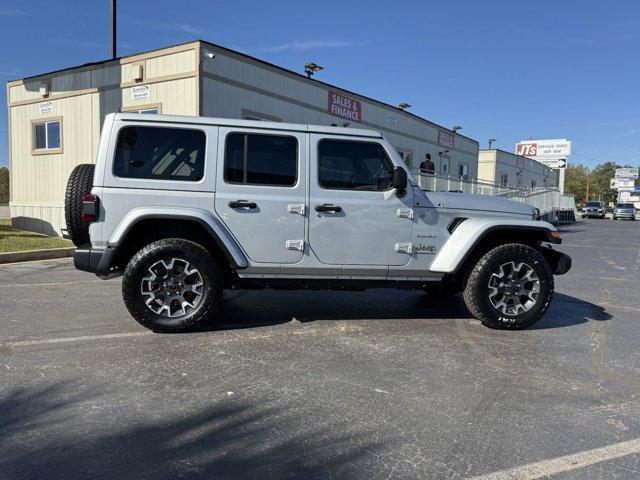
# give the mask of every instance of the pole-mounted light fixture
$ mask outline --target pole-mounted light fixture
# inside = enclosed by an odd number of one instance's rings
[[[492,144],[498,141],[494,138],[489,138],[488,141],[489,149],[492,149]]]
[[[396,107],[403,111],[411,107],[411,105],[410,104],[406,102],[402,102]]]
[[[316,73],[324,69],[323,67],[313,62],[307,62],[304,66],[304,70],[308,77],[309,78],[310,78]]]
[[[452,130],[454,133],[457,132],[457,131],[462,129],[462,126],[458,125],[456,125],[452,127]]]

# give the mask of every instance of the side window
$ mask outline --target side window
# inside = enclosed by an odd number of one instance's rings
[[[227,183],[290,187],[295,185],[297,178],[298,143],[296,137],[245,133],[231,133],[226,137],[224,178]]]
[[[61,149],[61,120],[52,120],[48,121],[33,122],[33,131],[32,136],[33,140],[32,151],[38,151],[57,150]]]
[[[332,189],[376,191],[384,191],[390,189],[393,173],[393,166],[382,146],[378,143],[324,139],[319,142],[318,151],[318,180],[321,188]]]
[[[119,177],[160,180],[200,181],[204,175],[205,152],[206,136],[203,131],[176,128],[131,126],[122,128],[119,132],[114,161],[114,175]]]

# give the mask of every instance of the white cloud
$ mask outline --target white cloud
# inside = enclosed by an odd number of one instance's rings
[[[14,66],[10,65],[0,65],[0,76],[7,77],[13,77],[17,78],[22,76],[22,71],[18,68]]]
[[[634,128],[613,137],[616,139],[623,138],[629,136],[631,136],[636,134],[640,131],[638,129]]]
[[[189,35],[201,37],[211,35],[209,31],[193,25],[182,23],[160,22],[143,21],[131,19],[123,19],[125,22],[152,30],[161,30],[185,33]]]
[[[315,49],[340,48],[349,48],[357,46],[359,45],[354,42],[348,41],[328,40],[330,41],[296,41],[289,43],[268,47],[260,48],[261,51],[269,53],[274,53],[286,51],[305,51]]]
[[[0,8],[0,16],[18,16],[27,15],[27,12],[23,10],[12,8],[6,8],[2,7],[4,8]]]

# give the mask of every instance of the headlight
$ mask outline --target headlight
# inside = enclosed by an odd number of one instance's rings
[[[540,220],[541,216],[540,215],[540,211],[538,208],[534,208],[532,214],[532,219],[535,220]]]

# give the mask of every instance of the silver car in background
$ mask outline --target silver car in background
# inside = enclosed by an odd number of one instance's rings
[[[613,220],[624,219],[635,220],[636,214],[636,209],[634,204],[628,203],[618,203],[615,207],[613,213]]]

